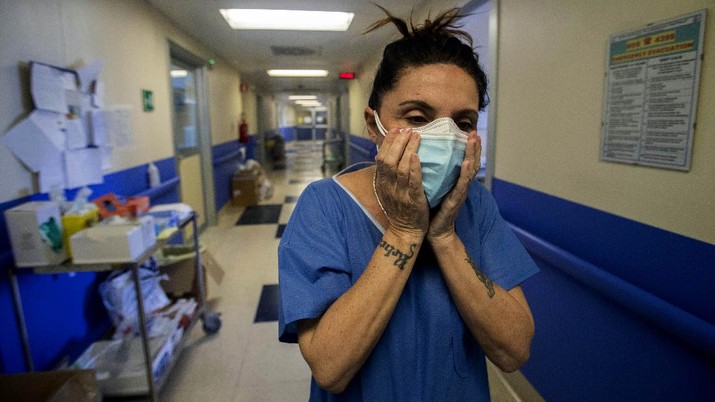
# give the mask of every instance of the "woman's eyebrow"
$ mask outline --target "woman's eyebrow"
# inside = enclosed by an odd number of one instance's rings
[[[421,100],[406,100],[398,104],[400,107],[408,105],[411,106],[415,106],[427,111],[433,112],[435,110],[432,106],[425,102]]]
[[[479,110],[470,108],[466,108],[461,110],[460,110],[455,113],[455,117],[460,115],[478,118],[479,114]]]
[[[421,100],[406,100],[398,104],[399,107],[405,106],[409,106],[418,107],[426,111],[430,112],[434,112],[436,109],[429,104]],[[479,116],[479,111],[475,108],[465,108],[455,112],[454,115],[470,115]]]

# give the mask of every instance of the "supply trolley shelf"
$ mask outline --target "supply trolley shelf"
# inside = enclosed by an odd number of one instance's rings
[[[168,377],[184,346],[185,341],[196,323],[196,318],[201,318],[205,332],[209,334],[217,332],[221,323],[218,314],[207,311],[206,306],[203,268],[199,247],[197,220],[197,214],[192,211],[189,216],[180,221],[177,231],[171,235],[158,241],[134,261],[118,261],[110,263],[88,264],[75,264],[70,261],[56,266],[46,266],[31,268],[33,274],[49,274],[79,272],[92,272],[131,269],[136,295],[142,295],[139,267],[165,245],[178,233],[182,231],[190,224],[193,230],[195,277],[198,290],[197,306],[190,323],[177,343],[171,356],[159,378],[155,378],[151,349],[142,297],[136,297],[139,316],[140,331],[146,374],[147,390],[152,401],[158,401],[158,393]],[[30,371],[34,370],[25,320],[15,271],[27,272],[28,268],[10,268],[9,273],[16,313],[20,329],[26,365]]]

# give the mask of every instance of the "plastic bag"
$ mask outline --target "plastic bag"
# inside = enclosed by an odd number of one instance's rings
[[[115,337],[120,337],[138,332],[140,326],[135,288],[131,270],[113,272],[105,281],[100,284],[99,291],[104,305],[116,329]],[[169,299],[159,283],[163,279],[168,279],[167,275],[162,275],[156,270],[140,267],[139,271],[144,309],[148,322],[152,314],[170,304]],[[146,324],[150,326],[150,322]]]

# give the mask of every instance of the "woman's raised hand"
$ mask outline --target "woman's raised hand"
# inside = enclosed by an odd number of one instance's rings
[[[430,223],[427,235],[429,241],[436,240],[455,233],[455,221],[459,211],[466,199],[469,185],[476,175],[480,168],[481,144],[481,140],[475,130],[469,133],[464,159],[461,165],[460,176],[457,182],[453,188],[442,201],[440,209]]]
[[[423,238],[429,227],[429,210],[426,198],[423,191],[420,163],[417,153],[420,141],[420,135],[411,129],[390,129],[385,137],[376,157],[375,190],[378,200],[386,215],[389,223],[389,229],[401,234],[416,236]]]

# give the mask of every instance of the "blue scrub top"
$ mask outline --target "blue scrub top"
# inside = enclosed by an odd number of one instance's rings
[[[459,316],[429,245],[424,243],[396,308],[384,332],[368,359],[343,393],[333,394],[319,388],[313,379],[310,401],[490,401],[484,353]],[[279,282],[280,290],[279,339],[284,342],[297,342],[297,321],[320,317],[338,297],[347,291],[363,272],[385,231],[335,178],[311,183],[301,195],[283,235],[279,248]],[[495,201],[487,189],[475,181],[470,186],[468,196],[457,218],[456,229],[470,256],[488,277],[505,289],[509,290],[537,272],[538,268],[499,214]],[[352,167],[344,172],[357,170],[362,167]]]

